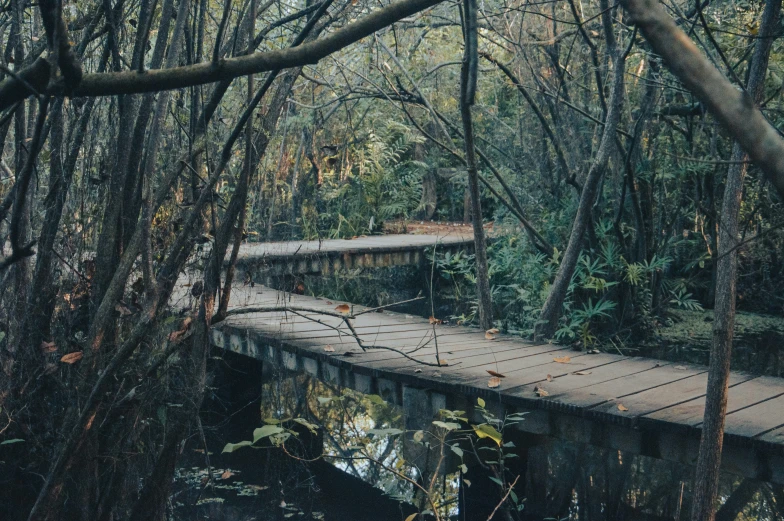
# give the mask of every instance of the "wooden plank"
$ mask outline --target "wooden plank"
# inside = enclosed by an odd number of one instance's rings
[[[780,427],[784,426],[784,395],[779,395],[778,397],[763,401],[754,405],[738,410],[727,415],[725,425],[725,435],[747,438],[753,438]]]
[[[701,372],[692,376],[685,378],[644,391],[626,395],[622,395],[587,409],[587,414],[592,417],[600,417],[625,423],[631,418],[638,418],[667,407],[685,402],[699,397],[704,396],[707,383],[707,372]],[[734,373],[730,378],[730,386],[749,379],[751,376]],[[618,408],[619,403],[629,410],[624,411]]]
[[[755,404],[784,394],[784,383],[781,379],[769,377],[757,377],[742,382],[729,388],[727,413],[730,414]],[[676,405],[662,409],[646,415],[646,419],[670,422],[695,427],[700,426],[703,420],[705,401],[705,395],[701,397]],[[784,408],[781,413],[784,417]]]

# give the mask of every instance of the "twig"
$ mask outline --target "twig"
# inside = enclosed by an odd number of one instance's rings
[[[404,304],[421,300],[426,298],[423,296],[419,296],[414,298],[385,305],[365,310],[358,313],[354,313],[354,317],[360,316],[360,315],[377,311],[393,307]]]
[[[500,507],[507,499],[509,495],[519,479],[520,475],[518,475],[514,481],[508,489],[506,493],[501,500],[496,506],[487,519],[487,521],[491,521],[494,516],[496,512]]]

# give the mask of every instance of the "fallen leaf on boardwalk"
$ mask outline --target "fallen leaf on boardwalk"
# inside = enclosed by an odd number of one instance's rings
[[[225,480],[233,476],[233,473],[229,470],[227,470],[223,472],[220,477]]]
[[[437,324],[441,324],[444,322],[440,319],[438,319],[433,316],[430,316],[429,319],[429,323],[432,325]]]
[[[337,311],[343,313],[347,313],[350,311],[350,307],[346,304],[340,304],[334,309]]]
[[[327,352],[335,352],[335,350],[333,346],[332,345],[328,345],[324,347],[324,351]]]
[[[40,347],[43,353],[51,353],[57,351],[57,348],[54,342],[50,342],[42,341]]]
[[[72,364],[82,359],[83,355],[83,351],[77,351],[64,355],[60,360],[60,361],[68,364]]]
[[[630,410],[622,404],[618,404],[617,409],[620,411],[624,412]]]
[[[561,357],[557,357],[553,359],[555,362],[560,363],[570,363],[571,359],[569,356],[565,356]]]
[[[488,383],[488,387],[491,388],[495,388],[499,387],[501,383],[501,379],[498,377],[493,376],[489,379]]]
[[[543,397],[550,396],[548,392],[542,388],[538,386],[536,386],[534,390],[534,393],[539,397]]]
[[[496,334],[500,333],[500,330],[497,328],[487,329],[486,333],[492,334]]]
[[[448,360],[444,359],[439,359],[438,361],[439,365],[444,366],[448,366],[449,364]]]
[[[327,305],[331,305],[334,303],[331,301],[327,300],[326,303]]]
[[[577,371],[571,374],[580,375],[589,375],[593,372],[587,371]]]
[[[490,370],[486,370],[491,376],[501,378],[505,378],[505,375],[502,374],[495,371]]]
[[[496,337],[492,334],[488,332],[486,332],[485,335],[485,339],[488,340],[494,340],[495,338]]]
[[[546,378],[548,382],[552,382],[553,378],[551,374],[547,374],[547,377]]]
[[[597,349],[592,349],[588,351],[588,354],[597,354],[601,353],[601,351]]]
[[[682,366],[675,366],[674,369],[677,370],[687,370],[687,368],[688,367],[680,365]]]
[[[422,369],[418,368],[413,371],[416,373],[421,373],[422,371]]]
[[[440,378],[441,377],[441,373],[437,371],[436,370],[433,374],[433,378],[434,377]]]

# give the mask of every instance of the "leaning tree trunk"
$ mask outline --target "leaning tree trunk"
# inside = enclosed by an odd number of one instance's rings
[[[614,68],[614,73],[609,107],[597,155],[593,162],[583,185],[577,211],[568,244],[549,294],[541,312],[534,336],[539,339],[552,337],[555,333],[572,276],[576,267],[583,244],[583,239],[590,225],[592,207],[597,196],[601,180],[615,146],[615,135],[623,97],[623,81],[625,66],[625,57],[619,51],[612,29],[608,0],[602,0],[600,4],[608,49]]]
[[[710,357],[705,412],[695,477],[692,508],[692,521],[708,521],[714,518],[719,479],[728,392],[728,386],[735,317],[737,265],[738,219],[748,156],[737,142],[733,145],[732,162],[729,166],[722,205],[716,278],[716,291],[713,327],[713,343]],[[754,103],[759,103],[763,95],[764,79],[768,64],[774,31],[778,33],[779,19],[782,0],[766,0],[759,35],[751,62],[747,88],[748,93]]]

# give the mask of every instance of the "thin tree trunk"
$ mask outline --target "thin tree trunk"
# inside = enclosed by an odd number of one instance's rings
[[[480,326],[484,329],[491,329],[493,320],[492,313],[492,300],[489,279],[486,246],[483,224],[475,146],[471,112],[476,89],[477,62],[478,58],[476,51],[477,41],[476,5],[474,0],[464,0],[465,18],[464,22],[466,43],[461,76],[461,97],[460,106],[464,132],[464,139],[474,236],[478,305]]]
[[[710,357],[704,421],[695,475],[692,509],[692,521],[711,521],[714,517],[719,478],[728,393],[728,386],[735,317],[737,269],[738,218],[741,204],[747,156],[737,141],[733,147],[731,159],[733,163],[729,166],[722,205],[716,280],[716,294],[713,327],[713,343]],[[766,0],[759,33],[751,63],[747,90],[755,104],[762,99],[765,74],[767,69],[774,32],[778,31],[780,13],[782,0]]]

